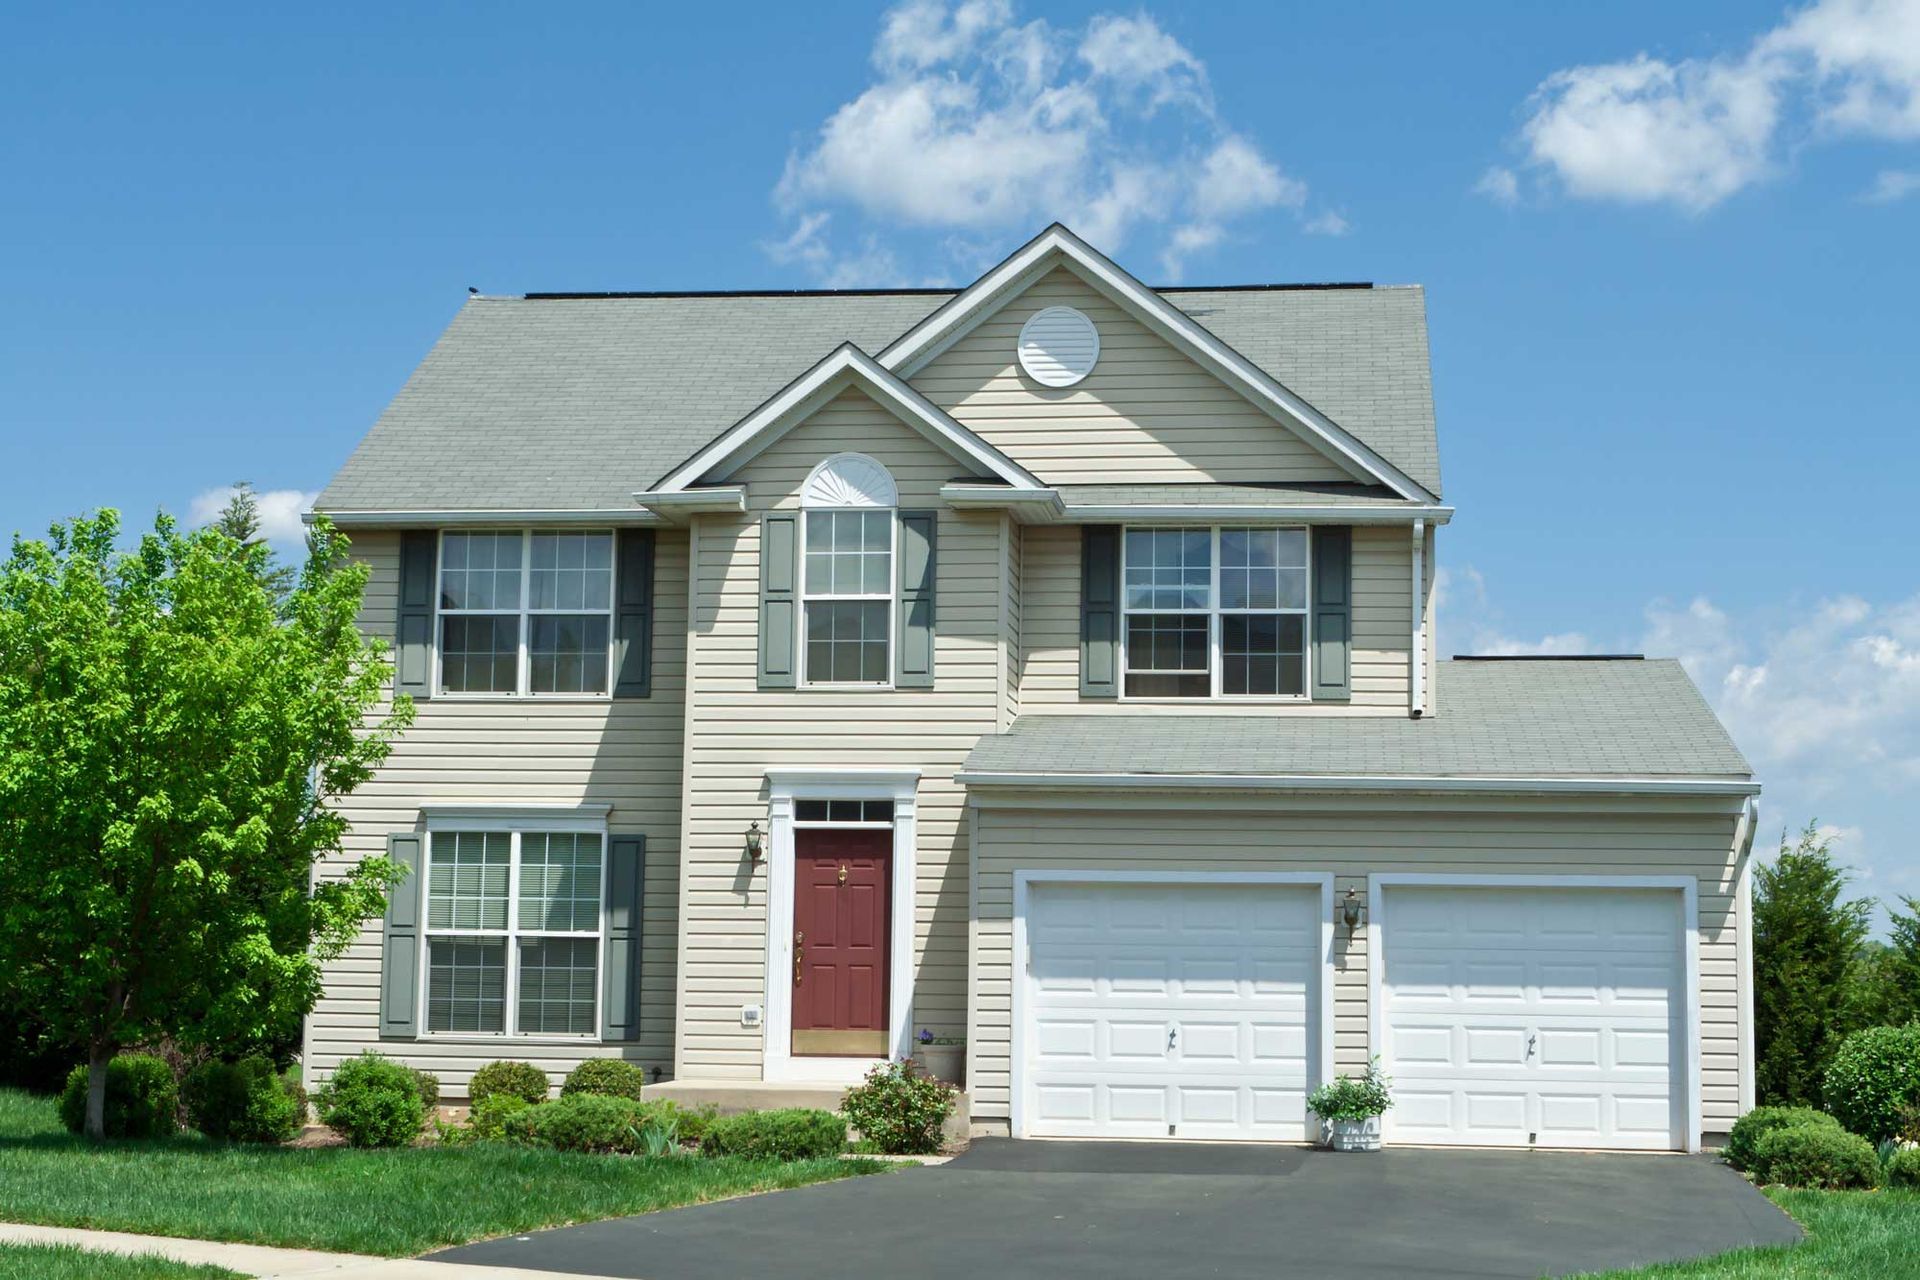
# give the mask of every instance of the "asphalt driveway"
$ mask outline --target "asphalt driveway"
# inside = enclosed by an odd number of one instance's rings
[[[1347,1155],[1285,1147],[982,1140],[952,1163],[475,1244],[433,1255],[433,1259],[655,1280],[734,1280],[745,1275],[795,1280],[963,1280],[1097,1274],[1109,1280],[1160,1280],[1181,1276],[1341,1277],[1345,1280],[1432,1277],[1539,1277],[1709,1254],[1744,1245],[1792,1242],[1801,1235],[1792,1221],[1713,1157],[1608,1155],[1547,1152],[1392,1150],[1372,1155]]]

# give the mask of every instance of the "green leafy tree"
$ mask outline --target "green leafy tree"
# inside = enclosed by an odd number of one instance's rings
[[[1754,916],[1754,988],[1756,1027],[1756,1075],[1760,1102],[1773,1105],[1819,1105],[1822,1076],[1834,1049],[1848,1029],[1844,1022],[1849,980],[1868,930],[1871,899],[1842,900],[1849,880],[1811,821],[1792,846],[1783,834],[1777,859],[1755,867]]]
[[[85,1131],[101,1136],[107,1065],[120,1048],[162,1035],[190,1044],[237,1044],[283,1036],[318,999],[320,963],[345,949],[363,920],[380,912],[399,871],[385,858],[369,858],[344,875],[313,883],[315,860],[338,849],[346,824],[331,802],[367,780],[413,713],[407,698],[378,714],[391,664],[355,626],[367,571],[346,558],[346,540],[323,521],[314,528],[308,560],[290,594],[278,601],[266,581],[267,548],[241,544],[216,527],[183,533],[164,515],[131,553],[115,554],[118,514],[106,511],[52,529],[47,541],[17,539],[0,573],[0,973],[60,1041],[84,1047],[90,1076]]]

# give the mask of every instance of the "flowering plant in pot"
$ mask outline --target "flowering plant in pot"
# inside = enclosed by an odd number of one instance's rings
[[[1381,1116],[1392,1104],[1390,1093],[1391,1081],[1380,1069],[1378,1057],[1371,1061],[1365,1074],[1359,1078],[1343,1077],[1321,1084],[1308,1096],[1307,1106],[1322,1120],[1325,1142],[1336,1151],[1375,1151],[1381,1147]]]
[[[914,1058],[925,1075],[958,1087],[964,1084],[966,1040],[964,1036],[937,1036],[931,1029],[922,1027],[915,1037]]]

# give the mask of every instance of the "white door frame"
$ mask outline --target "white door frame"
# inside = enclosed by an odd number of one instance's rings
[[[1016,1138],[1028,1138],[1025,1024],[1030,984],[1028,923],[1030,891],[1035,884],[1055,883],[1316,886],[1320,889],[1321,957],[1317,1028],[1317,1077],[1308,1082],[1308,1091],[1333,1077],[1334,1047],[1334,967],[1333,874],[1310,872],[1258,872],[1079,870],[1022,869],[1014,871],[1014,911],[1012,923],[1012,1016],[1010,1054],[1010,1134]]]
[[[1684,1049],[1679,1064],[1684,1101],[1684,1150],[1696,1154],[1701,1148],[1702,1112],[1699,917],[1698,902],[1699,882],[1696,876],[1623,876],[1508,874],[1383,873],[1370,875],[1367,929],[1368,981],[1368,1042],[1370,1054],[1381,1052],[1384,1027],[1383,993],[1385,966],[1383,908],[1386,889],[1398,886],[1524,888],[1648,889],[1677,891],[1682,895],[1684,1012]]]
[[[881,1059],[794,1056],[791,1052],[791,974],[794,901],[794,807],[797,799],[892,799],[894,810],[889,905],[889,1041],[893,1058],[910,1056],[914,980],[916,799],[921,770],[849,766],[832,769],[803,766],[773,766],[764,771],[769,785],[768,882],[766,925],[766,1001],[762,1078],[767,1081],[856,1084]]]

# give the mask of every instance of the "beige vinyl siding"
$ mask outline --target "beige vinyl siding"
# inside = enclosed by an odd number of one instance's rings
[[[1366,898],[1369,874],[1397,872],[1540,875],[1698,875],[1704,1116],[1706,1132],[1724,1132],[1737,1116],[1741,1044],[1736,999],[1736,817],[1678,801],[1555,803],[1514,800],[1503,810],[1434,798],[1262,799],[1225,795],[1175,798],[1116,793],[1058,806],[1043,796],[1025,796],[1015,808],[988,798],[976,807],[975,1004],[968,1079],[973,1120],[1004,1124],[1009,1120],[1013,874],[1018,869],[1332,872],[1337,903],[1350,887]],[[1369,1058],[1366,931],[1335,926],[1335,1066],[1339,1072],[1359,1072]]]
[[[1199,700],[1142,701],[1080,698],[1079,686],[1080,528],[1072,526],[1029,526],[1022,529],[1023,549],[1020,708],[1028,713],[1052,710],[1138,712],[1144,707],[1215,714],[1406,714],[1411,640],[1412,542],[1405,526],[1355,526],[1353,530],[1352,700],[1348,703],[1282,704]]]
[[[742,1006],[765,1004],[766,867],[748,864],[741,838],[750,821],[768,822],[764,775],[770,764],[827,769],[847,764],[920,769],[915,929],[915,1025],[958,1034],[964,1028],[967,940],[965,797],[951,777],[980,736],[996,731],[1002,712],[1003,517],[990,513],[960,513],[943,507],[937,489],[961,471],[958,464],[861,392],[849,390],[743,466],[732,479],[746,483],[750,511],[742,517],[701,516],[695,525],[696,607],[691,653],[693,689],[687,716],[688,761],[685,874],[681,888],[685,934],[676,1071],[681,1078],[760,1078],[762,1031],[741,1026]],[[804,480],[820,461],[843,450],[864,453],[888,468],[899,488],[901,508],[937,509],[935,687],[915,690],[762,690],[757,687],[760,516],[768,510],[797,508]]]
[[[326,967],[324,995],[307,1022],[309,1082],[325,1078],[340,1059],[371,1049],[439,1074],[447,1097],[463,1097],[473,1068],[501,1057],[532,1061],[558,1079],[587,1056],[621,1056],[651,1067],[670,1065],[674,1009],[688,538],[682,531],[662,530],[656,536],[654,647],[651,698],[610,701],[581,699],[468,701],[439,697],[417,703],[417,718],[376,776],[341,805],[351,824],[342,857],[322,864],[320,875],[338,874],[347,862],[385,851],[388,832],[417,829],[422,803],[460,801],[502,805],[528,802],[609,804],[609,832],[646,836],[642,949],[641,1038],[631,1045],[496,1037],[380,1039],[378,1034],[381,921],[370,921],[349,953]],[[356,532],[352,552],[372,570],[360,622],[366,631],[392,640],[398,588],[399,533]]]
[[[928,398],[1049,483],[1260,482],[1341,482],[1357,479],[1285,425],[1209,373],[1062,266],[1035,283],[914,374],[910,382]],[[1073,306],[1088,315],[1100,332],[1098,365],[1085,380],[1069,388],[1047,388],[1028,379],[1018,366],[1016,348],[1020,328],[1036,311],[1051,305]]]

